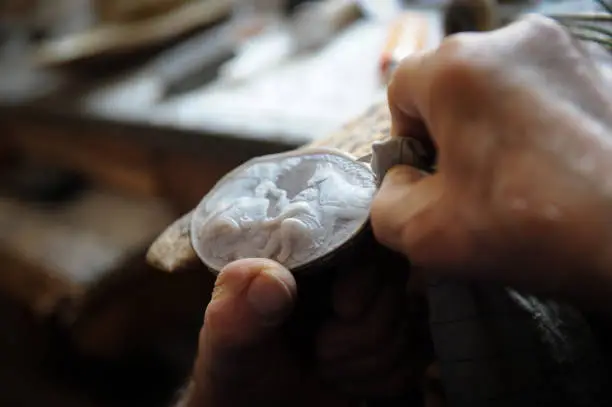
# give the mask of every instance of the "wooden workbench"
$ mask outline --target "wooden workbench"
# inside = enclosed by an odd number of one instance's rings
[[[110,72],[104,64],[84,71],[42,71],[26,66],[0,75],[0,156],[16,155],[26,162],[73,171],[85,176],[93,185],[93,191],[58,215],[12,201],[3,206],[5,232],[0,238],[0,254],[13,272],[0,279],[0,288],[28,306],[36,316],[58,321],[80,353],[114,359],[136,348],[157,347],[183,332],[197,332],[212,280],[209,275],[195,272],[172,277],[158,272],[143,262],[147,247],[172,219],[192,209],[221,176],[252,157],[290,150],[320,138],[366,109],[372,101],[384,96],[384,87],[377,75],[377,56],[386,31],[381,24],[366,23],[353,26],[319,54],[301,58],[300,64],[282,63],[259,81],[233,86],[212,84],[172,98],[157,99],[155,78],[143,76],[140,68]],[[237,108],[235,113],[219,108],[231,99]],[[270,96],[259,104],[248,102],[259,93]],[[307,78],[327,84],[317,91]],[[292,104],[285,103],[291,94],[299,96]],[[128,217],[125,221],[112,216],[118,212]],[[64,239],[49,231],[62,231]],[[350,76],[342,74],[353,65]],[[324,68],[329,63],[339,70]],[[110,216],[107,221],[91,220]]]
[[[193,208],[221,176],[252,157],[294,149],[324,136],[366,109],[374,100],[384,97],[384,87],[377,75],[377,57],[386,34],[385,24],[366,22],[355,24],[317,54],[280,64],[257,79],[238,84],[210,84],[181,95],[160,99],[155,78],[143,74],[146,58],[130,69],[108,69],[113,62],[88,66],[86,70],[43,71],[17,60],[11,70],[0,65],[0,157],[18,156],[22,161],[77,172],[91,181],[92,190],[58,213],[13,201],[3,203],[0,223],[6,226],[0,237],[0,255],[11,271],[0,278],[0,292],[10,293],[40,318],[57,322],[80,352],[98,357],[117,359],[135,349],[152,348],[165,353],[160,344],[174,341],[184,333],[197,332],[212,282],[209,275],[197,272],[171,276],[156,271],[143,261],[148,244],[175,218]],[[258,103],[252,103],[257,95],[267,96]],[[313,88],[313,81],[322,85]]]
[[[144,264],[144,254],[152,239],[175,217],[192,207],[223,174],[251,157],[296,148],[295,144],[270,141],[149,123],[145,121],[128,121],[84,111],[79,108],[81,98],[104,81],[90,83],[81,80],[56,82],[57,87],[42,95],[12,97],[0,94],[0,155],[3,165],[11,157],[46,167],[66,169],[84,175],[91,184],[90,190],[63,208],[51,210],[5,198],[0,199],[0,258],[5,266],[0,281],[0,293],[7,294],[28,308],[39,319],[54,322],[79,352],[104,359],[119,359],[137,348],[166,353],[174,351],[162,346],[197,331],[208,292],[206,276],[199,273],[188,274],[173,280]],[[182,360],[190,364],[188,351]]]

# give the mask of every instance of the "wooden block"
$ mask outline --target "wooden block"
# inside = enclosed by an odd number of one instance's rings
[[[177,220],[164,231],[154,242],[147,253],[147,261],[153,266],[164,271],[171,272],[189,269],[196,267],[201,264],[191,244],[189,233],[192,213],[189,212]]]

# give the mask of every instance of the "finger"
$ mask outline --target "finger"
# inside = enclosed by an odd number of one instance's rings
[[[414,367],[423,366],[426,361],[430,360],[433,350],[429,334],[429,326],[427,314],[418,309],[423,305],[414,304],[411,298],[405,298],[406,307],[396,306],[394,310],[390,310],[386,312],[397,312],[401,319],[398,324],[392,326],[392,332],[387,340],[362,345],[361,351],[355,350],[349,355],[342,353],[333,358],[321,360],[320,372],[329,382],[344,383],[357,380],[384,376],[389,374],[403,365],[409,364]]]
[[[420,215],[421,223],[425,222],[424,215],[428,215],[440,192],[434,188],[431,181],[436,175],[430,176],[426,179],[420,171],[411,167],[402,165],[391,168],[384,177],[382,184],[374,199],[371,209],[371,222],[376,239],[381,243],[406,255],[409,250],[405,246],[405,235],[413,233],[415,219]]]
[[[459,214],[458,210],[460,203],[458,199],[447,205],[442,175],[438,174],[424,177],[420,172],[408,166],[396,166],[388,172],[373,202],[371,210],[371,223],[375,237],[380,243],[406,255],[414,265],[421,266],[428,269],[444,267],[449,264],[455,263],[467,252],[465,235],[466,231],[463,225],[464,220]]]
[[[391,136],[410,136],[425,141],[428,137],[424,131],[423,121],[427,111],[423,110],[428,104],[430,80],[430,62],[433,51],[424,51],[410,56],[403,60],[395,71],[389,84],[387,92],[388,103],[391,115]]]
[[[359,380],[365,380],[369,378],[385,376],[404,363],[404,355],[408,346],[405,329],[398,330],[393,338],[385,343],[380,344],[368,352],[363,352],[352,357],[331,361],[321,366],[320,374],[327,381],[333,383],[348,383]]]
[[[234,368],[242,368],[242,362],[257,354],[262,345],[276,332],[275,328],[281,324],[291,312],[296,298],[296,283],[291,273],[279,264],[270,260],[258,259],[246,259],[234,262],[224,268],[217,279],[211,301],[206,310],[204,324],[200,336],[200,350],[206,371],[216,372],[227,371],[231,373]]]
[[[392,341],[398,327],[403,310],[402,303],[403,293],[403,287],[388,285],[379,293],[374,304],[369,311],[361,320],[348,322],[336,319],[329,322],[322,330],[317,338],[317,354],[322,365],[337,363],[341,359],[358,357],[364,354],[375,352],[378,347],[383,346]]]
[[[357,270],[350,270],[342,272],[335,283],[333,288],[332,297],[334,312],[339,318],[349,320],[355,320],[362,316],[363,314],[373,301],[377,293],[380,289],[380,279],[376,271],[378,270],[371,264],[363,266],[357,266]]]

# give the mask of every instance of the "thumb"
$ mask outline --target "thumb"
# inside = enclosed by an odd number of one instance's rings
[[[235,370],[243,370],[244,363],[252,364],[258,356],[264,358],[271,341],[275,338],[276,328],[284,322],[291,312],[296,298],[296,283],[291,273],[278,263],[264,259],[242,259],[234,262],[226,266],[217,278],[211,301],[206,309],[204,325],[200,333],[199,348],[199,359],[205,365],[203,370],[218,376],[235,375]]]
[[[330,404],[322,404],[322,400],[331,400],[326,388],[316,387],[301,371],[284,339],[284,323],[292,312],[297,296],[297,289],[294,277],[287,269],[274,261],[263,259],[243,259],[227,265],[218,276],[214,292],[206,311],[204,325],[200,334],[198,354],[193,373],[189,406],[316,406],[323,405],[344,406],[335,397]]]
[[[371,221],[375,237],[380,243],[408,256],[412,263],[429,268],[436,267],[445,255],[453,224],[450,213],[446,210],[442,210],[442,200],[443,194],[442,179],[439,174],[431,175],[425,175],[420,171],[412,167],[404,165],[398,165],[388,171],[374,200],[371,211]]]
[[[205,345],[217,348],[225,348],[242,347],[257,343],[263,339],[291,313],[296,295],[296,283],[291,273],[281,265],[273,261],[264,259],[243,259],[231,263],[224,268],[218,276],[210,303],[206,310],[204,327],[205,335]]]

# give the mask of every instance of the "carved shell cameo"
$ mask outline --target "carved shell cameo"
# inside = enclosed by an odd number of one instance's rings
[[[221,179],[202,200],[195,209],[190,228],[192,245],[200,259],[212,272],[217,273],[227,264],[237,259],[253,257],[273,259],[295,272],[330,256],[343,247],[364,229],[368,221],[370,208],[376,189],[376,176],[368,165],[345,153],[333,149],[311,148],[255,158],[236,168]]]

